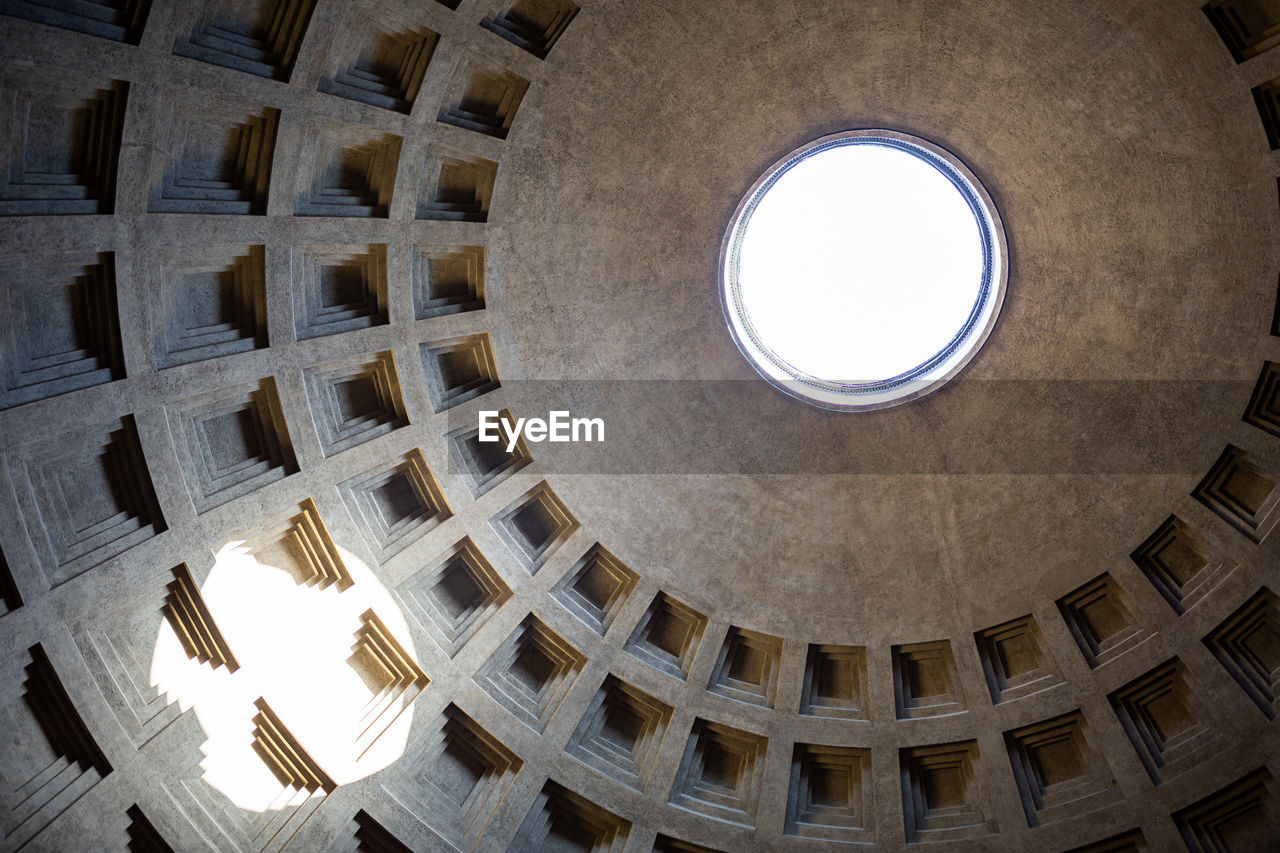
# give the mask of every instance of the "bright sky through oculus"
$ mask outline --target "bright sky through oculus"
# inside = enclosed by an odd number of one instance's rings
[[[744,314],[767,349],[800,372],[834,382],[867,382],[887,379],[914,369],[938,353],[963,329],[979,298],[984,262],[978,219],[955,184],[928,161],[897,148],[866,143],[830,147],[800,161],[779,178],[752,211],[741,244],[738,278]]]

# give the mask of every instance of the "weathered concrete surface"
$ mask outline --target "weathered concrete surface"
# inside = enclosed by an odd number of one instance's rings
[[[5,293],[24,293],[39,271],[113,251],[123,377],[0,410],[0,548],[16,589],[0,618],[0,699],[19,738],[0,758],[15,787],[51,759],[38,720],[61,704],[26,704],[37,642],[111,770],[63,813],[48,808],[26,822],[0,801],[4,849],[114,849],[124,845],[134,803],[175,848],[201,848],[180,781],[199,779],[203,733],[193,714],[129,704],[126,676],[144,692],[171,569],[182,562],[203,582],[220,546],[309,498],[334,541],[400,594],[429,687],[415,703],[410,758],[332,793],[294,841],[298,849],[350,848],[360,808],[413,849],[446,849],[436,832],[483,851],[533,843],[549,778],[631,824],[624,849],[649,852],[660,834],[725,850],[816,850],[818,842],[792,837],[802,784],[791,773],[795,743],[864,748],[860,802],[828,787],[885,850],[927,839],[928,815],[903,795],[902,768],[918,775],[916,747],[974,741],[972,773],[925,784],[969,808],[974,827],[943,838],[949,849],[1064,850],[1138,828],[1153,851],[1181,844],[1172,814],[1266,765],[1280,774],[1273,723],[1201,641],[1262,587],[1280,584],[1276,537],[1251,538],[1192,492],[1228,444],[1244,450],[1265,476],[1280,477],[1280,438],[1241,419],[1264,360],[1280,361],[1271,326],[1277,295],[1277,168],[1249,89],[1280,74],[1280,50],[1236,65],[1197,2],[748,2],[603,0],[587,2],[543,61],[477,25],[506,2],[395,3],[383,27],[428,27],[442,36],[408,115],[319,92],[320,81],[353,61],[347,39],[369,17],[354,3],[320,0],[286,83],[172,54],[200,18],[200,3],[154,3],[138,47],[2,16],[3,91],[70,92],[129,82],[112,215],[0,215]],[[962,379],[920,402],[868,416],[821,414],[766,387],[734,347],[721,315],[715,273],[723,230],[744,189],[780,154],[826,132],[879,125],[918,134],[955,151],[992,192],[1008,233],[1012,271],[1001,321]],[[518,398],[519,380],[746,382],[740,398],[645,416],[673,450],[720,430],[719,410],[806,464],[805,473],[769,472],[760,442],[731,471],[575,474],[538,460],[478,493],[459,465],[446,433]],[[265,216],[148,212],[176,139],[170,115],[258,116],[264,107],[280,110]],[[173,283],[184,262],[260,245],[265,340],[174,367],[166,330],[211,309]],[[71,523],[108,510],[153,517],[119,495],[120,482],[150,482],[162,525],[100,561],[59,557],[40,537],[74,538],[37,472],[66,467],[71,437],[113,429],[132,415],[139,447],[112,470],[86,463],[67,476]],[[400,806],[390,793],[449,787],[440,726],[451,703],[524,763],[478,833],[454,836],[446,818]],[[453,514],[388,558],[339,486],[419,448]],[[1171,693],[1215,738],[1155,784],[1107,696],[1177,656],[1185,667]],[[221,392],[273,378],[289,453],[260,478],[222,493],[193,458],[247,455],[245,435],[222,421],[202,442],[183,433],[184,414],[217,411]],[[385,219],[294,215],[325,174],[326,139],[352,145],[400,136],[391,200]],[[457,649],[446,649],[412,601],[464,536],[512,591]],[[641,707],[616,691],[594,704],[607,674],[671,707],[636,784],[581,762],[592,708]],[[1008,431],[1012,448],[1134,446],[1178,429],[1187,454],[1153,470],[1084,466],[1017,474],[956,464],[972,434],[983,459]],[[391,352],[400,389],[384,399],[367,441],[337,445],[307,373]],[[562,684],[533,683],[542,731],[516,717],[487,678],[530,612],[574,650]],[[485,246],[485,310],[414,319],[414,247]],[[504,140],[436,121],[461,94],[456,69],[470,50],[531,81]],[[487,224],[415,219],[441,150],[499,163]],[[1173,513],[1194,533],[1208,581],[1181,616],[1129,556]],[[489,333],[501,388],[442,413],[419,344]],[[1081,798],[1029,821],[1011,760],[1027,726],[1078,711],[1064,751],[1041,760]],[[712,756],[725,782],[753,792],[736,823],[722,823],[697,795],[698,761],[684,761],[697,718],[764,738],[755,757]],[[562,604],[565,586],[596,541],[639,577],[601,635]],[[865,648],[851,719],[801,714],[811,642]],[[491,522],[545,479],[576,521],[541,561],[515,552]],[[660,590],[701,616],[680,680],[627,650]],[[1058,380],[1134,381],[1151,397],[1087,414],[1023,409],[1055,395],[982,393],[985,381],[1037,386]],[[1032,614],[1017,657],[1045,689],[993,704],[975,633]],[[350,291],[306,277],[308,251],[367,255],[386,245],[384,301],[375,281]],[[825,457],[847,462],[880,440],[902,458],[867,474],[813,474]],[[312,338],[306,296],[339,300],[364,319]],[[1222,382],[1203,404],[1161,408],[1160,380]],[[243,817],[224,813],[200,825],[221,846],[250,844]],[[1263,478],[1241,493],[1266,528],[1277,513]],[[3,351],[6,392],[15,366],[42,344],[18,339]],[[1099,610],[1070,595],[1106,572]],[[556,799],[563,825],[585,826],[588,807]],[[110,641],[126,660],[111,678],[96,651]],[[1070,627],[1099,633],[1091,667]],[[731,626],[781,639],[737,640],[720,660]],[[1178,710],[1164,709],[1155,724],[1183,731]],[[1260,646],[1264,670],[1280,665],[1273,647]],[[749,686],[729,699],[726,672]],[[215,144],[195,173],[226,156]]]

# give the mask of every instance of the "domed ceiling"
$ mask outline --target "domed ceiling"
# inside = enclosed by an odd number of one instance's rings
[[[1198,3],[615,0],[0,0],[2,354],[0,358],[0,733],[0,849],[804,851],[939,843],[944,850],[1269,851],[1280,837],[1280,603],[1280,366],[1277,282],[1280,6],[1267,0]],[[717,284],[723,236],[740,198],[777,158],[819,136],[882,127],[923,137],[960,157],[994,198],[1009,240],[1008,292],[993,334],[957,379],[927,397],[874,413],[823,412],[776,391],[744,360],[726,326]],[[479,442],[479,412],[532,418],[558,409],[604,421],[603,443]]]

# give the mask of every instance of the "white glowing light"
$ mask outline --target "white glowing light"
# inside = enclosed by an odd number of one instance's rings
[[[339,785],[355,781],[394,763],[405,751],[412,715],[406,710],[416,692],[391,697],[374,690],[351,664],[352,650],[365,612],[372,609],[409,655],[415,654],[408,627],[394,599],[362,561],[341,546],[336,549],[354,584],[346,589],[300,585],[288,571],[259,562],[240,542],[229,542],[218,551],[214,568],[201,589],[206,605],[240,666],[235,673],[189,658],[167,620],[161,627],[152,663],[151,682],[184,710],[192,709],[208,738],[202,747],[204,780],[224,793],[239,808],[260,812],[295,804],[307,794],[286,791],[252,747],[256,698],[262,697],[318,765]]]
[[[787,391],[829,408],[875,408],[923,393],[959,370],[989,333],[1003,295],[1005,271],[1003,230],[988,197],[972,175],[946,153],[917,138],[885,131],[864,131],[826,137],[783,159],[748,193],[731,225],[721,269],[726,314],[738,345],[764,376]]]

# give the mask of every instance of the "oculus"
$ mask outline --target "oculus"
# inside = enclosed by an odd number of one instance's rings
[[[728,326],[740,350],[766,380],[789,394],[821,408],[845,411],[872,410],[900,404],[935,390],[964,368],[990,334],[1002,304],[1008,275],[1007,249],[1002,221],[982,184],[955,156],[929,141],[894,130],[852,130],[819,138],[791,152],[768,169],[745,194],[729,224],[721,251],[720,292]]]

